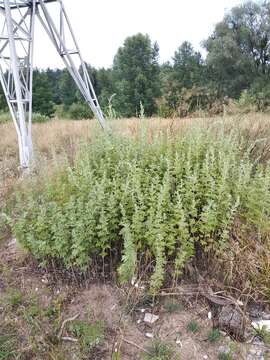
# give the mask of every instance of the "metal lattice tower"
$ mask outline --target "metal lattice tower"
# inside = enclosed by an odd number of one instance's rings
[[[32,140],[31,130],[32,126],[32,91],[33,69],[33,61],[35,26],[35,19],[38,18],[79,89],[83,97],[90,107],[102,128],[105,128],[105,121],[86,67],[64,6],[62,0],[0,0],[0,12],[3,16],[3,22],[0,37],[0,79],[17,133],[19,146],[20,163],[22,168],[28,168],[33,157]],[[55,20],[55,14],[57,14],[57,20]],[[52,13],[51,5],[54,8]]]

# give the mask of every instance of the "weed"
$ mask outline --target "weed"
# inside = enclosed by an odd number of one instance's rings
[[[35,318],[41,313],[39,308],[37,304],[33,304],[31,305],[26,309],[25,314],[26,319],[31,320],[29,319],[33,319]]]
[[[6,300],[7,301],[7,305],[11,306],[13,309],[17,309],[23,302],[23,295],[21,291],[12,289],[7,295]]]
[[[44,316],[50,319],[51,320],[55,319],[56,321],[60,319],[63,305],[64,298],[61,296],[59,296],[51,302],[44,311]]]
[[[79,339],[80,343],[81,346],[84,352],[89,351],[90,351],[94,348],[99,346],[103,344],[104,338],[104,327],[102,323],[98,321],[92,324],[89,323],[85,321],[81,321],[80,320],[73,322],[70,326],[70,330],[73,335],[74,336]]]
[[[265,344],[270,345],[270,333],[265,325],[262,325],[264,326],[254,328],[253,333],[254,331],[254,336],[258,337],[261,341],[262,340]]]
[[[17,344],[17,335],[15,330],[10,326],[3,326],[3,324],[0,330],[0,360],[6,360],[15,359],[17,354],[16,350]]]
[[[44,181],[33,178],[32,183],[16,195],[15,204],[10,221],[14,235],[22,245],[44,264],[52,258],[66,267],[86,272],[91,264],[104,264],[104,269],[117,270],[121,282],[129,283],[133,276],[144,271],[141,267],[151,269],[145,273],[149,276],[151,293],[156,294],[164,282],[169,264],[172,283],[181,277],[185,265],[191,260],[201,262],[218,257],[223,264],[237,266],[238,261],[225,261],[230,252],[225,252],[236,229],[243,235],[243,229],[252,229],[252,243],[247,247],[239,241],[234,242],[234,247],[241,246],[252,254],[256,237],[257,249],[266,249],[267,237],[270,226],[270,165],[254,162],[251,145],[236,131],[231,131],[220,125],[207,128],[198,126],[187,130],[180,136],[168,136],[162,133],[149,140],[147,131],[139,131],[136,138],[101,134],[89,144],[82,147],[72,166],[62,167]],[[254,271],[245,270],[243,284],[248,281],[266,293],[269,278],[267,258],[262,251],[258,256],[259,265],[252,261],[246,263],[246,267],[253,267]],[[237,274],[242,274],[240,265],[237,271],[221,268],[234,276],[234,281],[238,281]]]
[[[55,304],[52,304],[48,305],[44,312],[45,317],[49,318],[50,319],[54,319],[52,318],[58,317],[59,313],[59,309]]]
[[[181,303],[177,302],[174,299],[173,301],[169,301],[165,302],[164,307],[165,311],[170,314],[179,312],[183,310],[183,305]]]
[[[154,340],[150,347],[147,349],[148,353],[149,354],[144,355],[144,360],[170,360],[173,358],[174,352],[171,346],[168,344],[158,339]]]
[[[218,354],[218,360],[231,360],[233,359],[230,353],[228,351],[228,353],[226,352],[222,352]]]
[[[8,335],[0,335],[0,360],[4,360],[8,359],[15,358],[16,351],[14,349],[14,339]]]
[[[117,349],[116,352],[115,351],[112,355],[112,360],[121,360],[121,356],[119,351]]]
[[[215,329],[210,330],[207,336],[208,341],[212,343],[218,341],[220,339],[221,335],[219,331],[220,330],[213,328]]]
[[[187,326],[187,330],[195,334],[196,333],[199,331],[199,324],[195,321],[193,320],[189,322]]]

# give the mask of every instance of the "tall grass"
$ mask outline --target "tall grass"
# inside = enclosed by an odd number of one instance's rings
[[[26,190],[16,195],[16,205],[11,222],[14,234],[23,246],[44,264],[50,259],[58,260],[68,268],[74,267],[84,271],[92,264],[102,263],[105,272],[109,263],[112,271],[117,270],[120,281],[124,283],[139,275],[142,269],[148,269],[149,287],[154,294],[163,284],[165,280],[176,283],[188,263],[200,264],[204,258],[209,257],[222,259],[231,251],[233,242],[240,243],[236,236],[236,229],[241,228],[241,235],[250,230],[254,241],[265,248],[269,231],[270,187],[270,167],[253,158],[254,146],[238,133],[223,126],[201,126],[197,124],[172,137],[168,132],[155,133],[149,140],[149,130],[142,126],[138,129],[136,137],[100,134],[81,148],[72,167],[66,166],[47,179],[35,180]],[[267,279],[245,272],[245,279],[262,289],[266,286]],[[264,260],[260,257],[260,266],[264,266]]]

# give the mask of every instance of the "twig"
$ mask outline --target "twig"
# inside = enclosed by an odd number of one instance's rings
[[[75,320],[79,317],[80,314],[79,313],[77,314],[71,318],[69,318],[63,321],[63,322],[59,331],[58,336],[59,340],[62,336],[62,334],[64,330],[65,326],[68,322],[71,322]]]
[[[167,293],[163,290],[158,296],[164,297],[177,296],[184,296],[182,295],[189,296],[196,296],[200,295],[206,298],[213,303],[223,306],[230,305],[234,305],[239,306],[239,301],[238,301],[230,296],[231,297],[226,297],[221,295],[217,295],[220,293],[218,292],[214,293],[211,289],[212,288],[203,286],[198,285],[200,286],[193,286],[178,288],[178,292],[167,292]]]
[[[77,343],[78,341],[79,340],[74,338],[68,337],[64,337],[60,338],[64,341],[67,341]]]
[[[147,350],[133,342],[124,338],[123,341],[128,344],[133,346],[142,351],[148,354],[149,355],[151,355],[151,353]]]

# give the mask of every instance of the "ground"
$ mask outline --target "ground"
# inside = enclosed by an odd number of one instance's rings
[[[124,359],[179,359],[183,360],[216,359],[268,359],[267,348],[260,342],[258,348],[253,344],[243,344],[232,339],[225,333],[214,329],[212,320],[209,315],[211,310],[208,302],[203,299],[188,295],[176,296],[160,296],[155,299],[143,296],[143,290],[136,284],[128,288],[120,288],[116,284],[84,281],[75,278],[68,280],[59,273],[48,273],[39,268],[33,258],[20,249],[14,239],[1,246],[0,269],[0,359],[64,359],[68,360],[77,359]],[[145,313],[156,314],[160,318],[151,326],[144,322]],[[116,351],[120,354],[118,358],[111,355]]]

